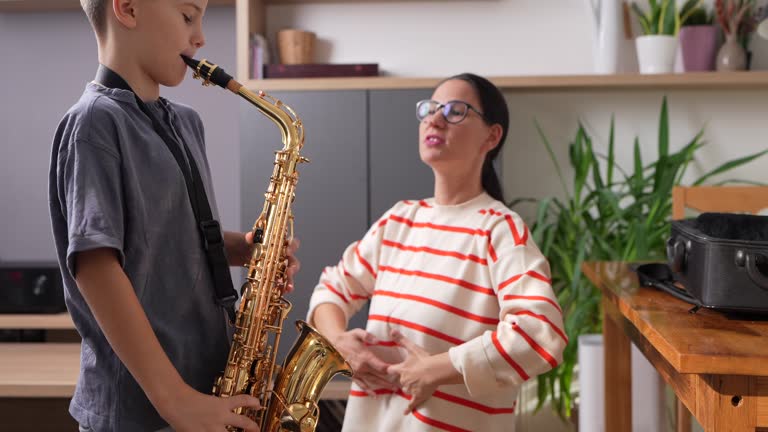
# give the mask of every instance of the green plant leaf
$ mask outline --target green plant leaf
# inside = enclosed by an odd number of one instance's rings
[[[651,17],[646,14],[636,3],[632,3],[632,9],[638,17],[641,26],[643,30],[643,34],[652,34],[651,23]]]
[[[709,172],[702,176],[694,182],[694,185],[701,185],[711,177],[720,174],[738,167],[750,162],[762,156],[768,152],[768,149],[757,153],[747,156],[733,160],[728,161],[722,164],[713,170]]]

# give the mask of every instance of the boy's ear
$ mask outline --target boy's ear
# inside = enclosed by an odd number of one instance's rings
[[[136,3],[134,0],[112,0],[112,6],[116,19],[123,25],[128,28],[134,28],[136,25],[136,15],[135,11]]]

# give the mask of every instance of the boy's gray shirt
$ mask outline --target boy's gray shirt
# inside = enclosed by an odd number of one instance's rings
[[[153,407],[142,390],[111,348],[75,283],[75,253],[99,248],[113,248],[164,350],[186,383],[203,393],[209,393],[215,378],[225,365],[230,343],[225,311],[215,303],[213,284],[183,176],[175,159],[138,105],[132,92],[89,83],[79,101],[66,113],[55,134],[49,173],[49,203],[56,248],[64,282],[66,304],[82,340],[80,375],[69,411],[79,423],[96,431],[124,432],[157,430],[166,424]],[[162,99],[147,104],[151,110],[182,137],[198,166],[214,217],[218,216],[205,150],[203,125],[194,109]],[[98,289],[111,290],[110,285]]]

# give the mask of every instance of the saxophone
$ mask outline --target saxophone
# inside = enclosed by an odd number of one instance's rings
[[[264,432],[314,432],[319,416],[318,400],[326,384],[337,374],[352,376],[352,369],[330,342],[304,321],[296,321],[299,335],[281,368],[275,362],[283,324],[292,305],[281,295],[286,279],[286,238],[293,237],[293,217],[290,206],[295,197],[295,187],[298,177],[297,164],[309,161],[299,154],[304,142],[304,131],[301,121],[289,106],[261,91],[257,94],[248,90],[215,64],[182,56],[189,67],[194,70],[194,78],[202,80],[204,86],[216,84],[239,95],[255,106],[280,128],[284,148],[276,153],[274,168],[266,194],[263,210],[253,226],[254,246],[235,319],[235,330],[225,369],[214,383],[213,394],[220,397],[248,394],[258,398],[262,409],[238,408],[236,413],[246,415],[258,423]]]

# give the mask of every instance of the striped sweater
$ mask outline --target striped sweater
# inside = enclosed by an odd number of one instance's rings
[[[334,303],[342,309],[348,319],[370,301],[367,330],[381,341],[374,349],[383,360],[393,363],[401,362],[406,351],[391,342],[390,330],[396,328],[411,340],[433,354],[448,352],[454,366],[463,376],[465,385],[443,385],[412,414],[402,415],[411,396],[401,391],[377,390],[378,398],[369,397],[353,383],[343,424],[345,432],[438,431],[513,431],[515,407],[519,386],[526,380],[551,369],[559,363],[567,341],[563,326],[562,312],[552,291],[548,263],[532,240],[523,220],[500,202],[484,193],[466,203],[450,206],[436,205],[433,199],[399,202],[376,222],[361,240],[348,247],[337,265],[325,269],[311,298],[308,316],[322,303]]]

